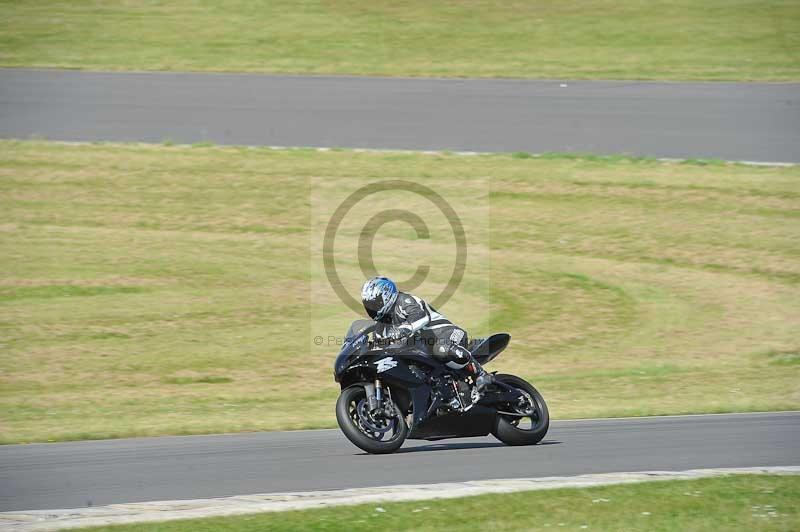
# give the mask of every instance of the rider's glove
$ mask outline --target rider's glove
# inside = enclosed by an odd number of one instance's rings
[[[413,334],[413,330],[410,325],[402,325],[388,331],[387,337],[392,340],[395,341],[411,336]]]

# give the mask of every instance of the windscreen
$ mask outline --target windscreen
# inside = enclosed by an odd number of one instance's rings
[[[347,332],[345,338],[346,341],[351,339],[357,336],[362,334],[376,324],[374,320],[360,319],[353,322]]]

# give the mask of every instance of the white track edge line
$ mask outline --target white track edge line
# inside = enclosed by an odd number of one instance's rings
[[[166,434],[155,436],[132,436],[121,438],[106,438],[79,440],[68,440],[53,442],[35,442],[13,443],[0,445],[0,452],[3,448],[23,445],[28,446],[51,446],[67,444],[86,444],[110,442],[137,440],[175,439],[242,436],[266,435],[271,434],[290,434],[306,432],[316,433],[333,431],[340,432],[340,428],[317,428],[311,429],[229,432],[213,433],[184,434],[174,435]],[[576,422],[605,422],[628,421],[645,421],[650,422],[662,419],[709,417],[760,416],[771,415],[793,415],[800,414],[800,410],[780,410],[776,411],[766,411],[715,413],[683,414],[596,418],[584,418],[550,419],[551,426]]]
[[[408,81],[502,82],[522,83],[597,84],[702,85],[718,85],[767,86],[798,85],[798,80],[747,80],[725,79],[714,80],[710,79],[633,79],[553,78],[499,77],[440,76],[384,75],[321,73],[292,73],[288,72],[184,70],[180,71],[166,70],[98,70],[75,67],[20,66],[0,65],[0,71],[17,71],[41,73],[77,73],[110,75],[151,75],[230,76],[274,78],[351,80]]]
[[[583,418],[561,419],[551,420],[551,424],[590,421],[633,421],[637,420],[644,421],[652,421],[667,418],[684,418],[707,417],[732,417],[739,416],[781,414],[800,414],[800,410],[779,410],[777,411],[730,412],[708,413],[686,414],[672,414],[644,416],[611,417],[601,418]],[[324,429],[328,431],[333,429]]]
[[[20,532],[40,532],[79,527],[225,516],[317,508],[340,505],[444,499],[494,493],[503,493],[564,488],[580,488],[652,481],[685,480],[741,474],[800,475],[800,466],[775,466],[769,467],[717,468],[680,471],[652,471],[591,474],[573,476],[486,480],[414,485],[404,485],[336,490],[258,494],[209,499],[158,501],[75,509],[22,511],[0,513],[0,525],[5,530]]]
[[[500,151],[473,151],[438,149],[423,149],[417,150],[407,149],[340,147],[308,146],[296,146],[223,144],[211,142],[205,147],[216,148],[237,148],[266,149],[280,151],[309,150],[324,152],[338,151],[360,153],[368,153],[442,155],[472,156],[491,155],[512,155],[516,152]],[[579,160],[583,156],[633,158],[648,159],[655,162],[680,164],[695,160],[707,160],[730,164],[739,164],[748,166],[769,167],[792,167],[800,165],[796,162],[776,161],[757,161],[693,157],[680,158],[643,156],[634,154],[581,152],[554,152],[559,155],[565,155],[564,160]],[[0,140],[25,142],[34,141],[50,142],[56,144],[81,146],[86,145],[157,146],[184,148],[193,147],[204,142],[190,143],[172,143],[167,145],[156,142],[134,141],[67,141],[33,137],[31,138],[4,138]],[[531,159],[542,159],[548,152],[542,153],[529,153]],[[574,159],[568,156],[575,155]]]

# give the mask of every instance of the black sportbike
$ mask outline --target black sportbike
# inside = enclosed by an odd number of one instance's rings
[[[472,401],[472,377],[464,370],[452,369],[434,359],[423,349],[407,343],[387,343],[374,339],[375,321],[358,319],[351,325],[334,366],[334,375],[342,390],[336,405],[337,421],[342,431],[351,442],[368,453],[382,454],[396,451],[407,438],[428,440],[493,435],[507,445],[531,445],[543,440],[549,426],[549,413],[542,395],[528,382],[513,375],[495,374],[494,383],[488,384],[477,402]],[[485,365],[506,348],[511,336],[501,332],[484,339],[473,340],[467,348],[481,365]]]

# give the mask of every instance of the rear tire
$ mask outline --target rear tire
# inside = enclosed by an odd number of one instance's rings
[[[541,394],[527,381],[513,375],[501,374],[495,376],[496,380],[525,392],[530,396],[534,404],[534,415],[530,416],[531,428],[520,428],[518,425],[520,418],[513,416],[498,415],[493,435],[502,442],[510,446],[533,445],[539,443],[547,433],[549,426],[549,412],[546,404]]]
[[[393,421],[393,428],[390,433],[386,433],[387,440],[379,440],[365,432],[363,425],[359,420],[358,403],[366,398],[366,391],[362,385],[354,385],[344,389],[337,400],[336,409],[336,415],[339,426],[343,433],[354,445],[371,454],[386,454],[394,452],[401,447],[408,434],[408,428],[401,412],[396,403],[392,402],[396,415]]]

